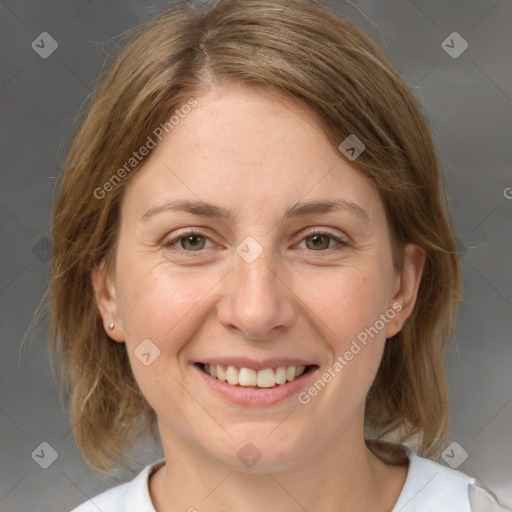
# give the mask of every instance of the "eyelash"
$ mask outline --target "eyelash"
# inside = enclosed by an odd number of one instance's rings
[[[197,251],[189,251],[180,247],[181,248],[173,248],[173,246],[183,238],[194,235],[198,235],[210,241],[211,241],[208,235],[200,231],[191,230],[189,231],[183,232],[164,243],[163,247],[170,250],[184,252],[190,257],[197,257],[206,249],[202,249]],[[314,230],[304,235],[301,241],[307,238],[317,235],[321,235],[326,236],[340,245],[337,247],[330,247],[326,249],[315,251],[311,250],[310,252],[328,252],[332,250],[339,250],[349,246],[349,243],[345,240],[329,232],[321,230]]]

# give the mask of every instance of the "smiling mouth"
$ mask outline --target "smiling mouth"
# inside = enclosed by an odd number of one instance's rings
[[[317,367],[316,365],[302,366],[282,366],[275,368],[266,368],[259,370],[243,367],[239,368],[232,366],[219,365],[200,363],[195,363],[201,370],[211,377],[234,386],[243,387],[266,388],[271,388],[282,385],[297,379]]]

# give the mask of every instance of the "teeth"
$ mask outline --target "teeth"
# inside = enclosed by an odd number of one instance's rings
[[[252,369],[246,368],[241,368],[239,372],[238,383],[242,386],[256,386],[258,378],[258,372]],[[211,368],[215,368],[215,365],[212,365]]]
[[[278,367],[277,369],[275,378],[276,384],[284,384],[286,381],[286,376],[287,374],[286,367]]]
[[[233,366],[212,365],[204,364],[204,370],[211,376],[221,381],[227,382],[232,385],[249,386],[255,386],[263,388],[270,388],[275,386],[284,384],[288,381],[291,381],[300,376],[305,372],[306,366],[290,366],[286,367],[282,366],[275,369],[271,368],[266,368],[258,371],[250,368],[237,368]]]
[[[239,377],[239,373],[237,369],[236,368],[232,366],[228,366],[226,372],[226,378],[228,383],[232,385],[234,385],[238,384]]]
[[[257,387],[274,387],[276,383],[275,376],[274,372],[272,368],[266,368],[258,371],[257,376]]]
[[[226,377],[224,368],[220,365],[216,365],[216,369],[214,372],[210,372],[210,374],[213,378],[213,374],[216,370],[216,378],[221,381],[226,381]],[[205,365],[205,370],[206,368],[209,372],[210,365]]]

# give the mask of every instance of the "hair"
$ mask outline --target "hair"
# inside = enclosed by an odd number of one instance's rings
[[[365,144],[365,150],[352,164],[377,188],[387,214],[395,269],[402,270],[405,243],[414,242],[424,249],[426,258],[415,307],[400,332],[386,342],[382,360],[366,401],[365,426],[376,439],[400,430],[399,441],[418,438],[417,453],[427,457],[437,455],[449,432],[449,398],[444,369],[445,354],[453,332],[454,317],[460,294],[460,269],[445,181],[429,125],[416,97],[380,48],[356,26],[328,7],[304,0],[221,0],[216,2],[179,4],[132,29],[107,70],[103,72],[88,107],[78,127],[65,162],[51,219],[52,247],[49,286],[46,295],[50,309],[50,353],[60,366],[60,395],[68,400],[75,444],[86,463],[95,471],[110,475],[115,463],[126,465],[129,460],[127,449],[148,427],[153,434],[157,416],[140,391],[131,370],[125,344],[114,342],[105,332],[91,280],[92,269],[104,260],[110,269],[115,256],[123,191],[144,163],[144,159],[122,174],[135,149],[142,147],[157,127],[166,123],[173,112],[209,88],[228,82],[254,87],[277,98],[288,98],[308,108],[317,118],[330,143],[336,148],[351,133]]]

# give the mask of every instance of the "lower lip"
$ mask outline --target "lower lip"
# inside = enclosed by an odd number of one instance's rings
[[[192,365],[194,369],[208,386],[221,396],[237,404],[251,406],[263,406],[275,404],[297,393],[304,387],[306,382],[318,369],[318,367],[312,369],[292,381],[270,388],[265,388],[237,386],[229,384],[212,377],[196,365]]]

